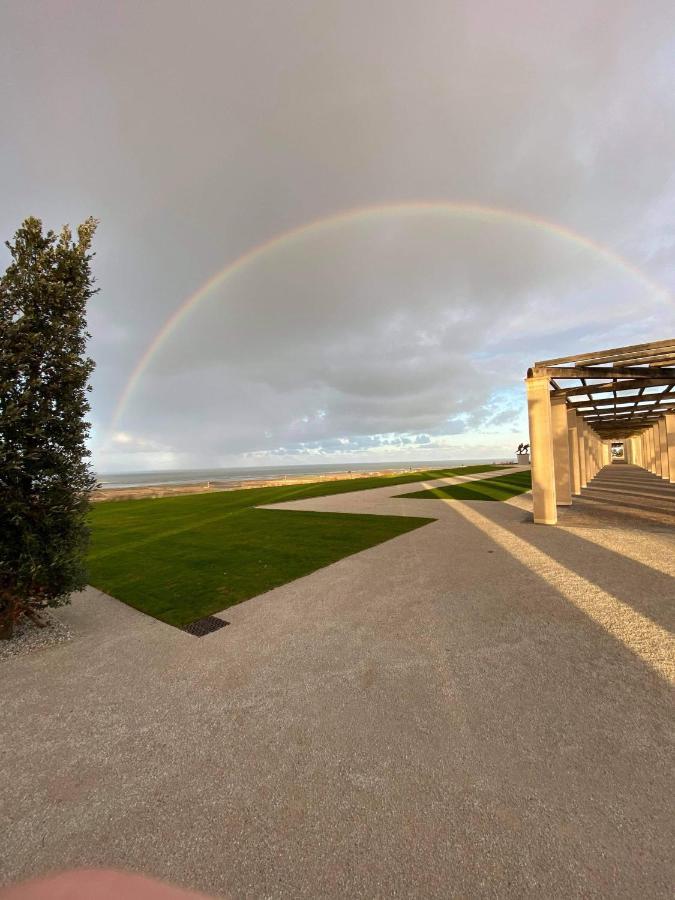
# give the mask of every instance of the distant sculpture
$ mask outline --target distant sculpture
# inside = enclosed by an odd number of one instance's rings
[[[530,445],[526,443],[521,443],[518,445],[517,452],[516,450],[517,455],[523,454],[527,454],[529,451]]]

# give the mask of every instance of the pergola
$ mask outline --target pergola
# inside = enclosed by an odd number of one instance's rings
[[[664,480],[675,482],[675,339],[538,361],[528,371],[526,378],[533,487],[534,521],[539,524],[557,524],[557,506],[569,506],[602,467],[611,462],[611,444],[616,441],[623,442],[626,462],[641,466]]]

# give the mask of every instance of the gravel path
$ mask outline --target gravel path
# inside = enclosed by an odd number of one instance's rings
[[[70,866],[105,865],[141,871],[204,891],[234,897],[671,897],[673,880],[672,648],[675,547],[672,526],[650,531],[631,526],[542,528],[532,525],[528,495],[505,503],[404,500],[382,489],[310,501],[313,508],[437,515],[437,521],[226,611],[230,626],[199,640],[155,621],[91,589],[57,615],[75,634],[69,643],[7,661],[0,667],[3,707],[0,881]]]

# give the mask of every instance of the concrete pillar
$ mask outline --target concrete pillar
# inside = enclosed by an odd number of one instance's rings
[[[591,439],[590,428],[584,420],[583,437],[583,450],[584,454],[586,479],[587,485],[591,481],[593,476],[591,463],[590,450],[590,443]]]
[[[571,490],[567,406],[565,396],[553,396],[550,398],[554,462],[556,498],[556,504],[568,506],[572,504]]]
[[[648,427],[646,431],[647,453],[647,470],[655,474],[654,436],[652,427]]]
[[[549,380],[548,375],[537,375],[526,378],[533,494],[534,523],[553,525],[557,523],[555,475]]]
[[[623,444],[624,448],[624,459],[627,464],[633,464],[633,448],[632,439],[629,438],[624,440]]]
[[[654,434],[653,427],[649,426],[648,434],[649,446],[650,467],[650,471],[654,474],[656,474],[656,462],[655,449]]]
[[[570,487],[572,495],[579,495],[581,490],[579,452],[579,443],[577,414],[573,409],[567,410],[568,426],[568,441],[570,468]]]
[[[585,434],[586,428],[585,420],[580,416],[578,416],[578,432],[579,454],[580,476],[580,484],[581,488],[586,488],[588,481],[588,475],[586,465]]]
[[[587,477],[589,482],[594,478],[596,473],[595,469],[593,451],[593,444],[594,434],[590,426],[585,428],[587,462]]]
[[[657,424],[659,440],[659,447],[661,462],[661,476],[663,480],[670,481],[669,459],[668,450],[667,435],[665,418],[661,415]]]
[[[670,482],[675,484],[675,413],[669,413],[665,416],[668,453]]]
[[[658,423],[654,423],[652,426],[652,432],[654,445],[655,465],[655,473],[658,477],[662,477],[660,444],[660,439]]]
[[[638,466],[642,466],[642,448],[641,439],[639,435],[635,436],[631,439],[632,447],[633,463]]]

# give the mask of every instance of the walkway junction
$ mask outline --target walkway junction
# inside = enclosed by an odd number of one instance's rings
[[[526,379],[532,472],[534,521],[539,524],[557,524],[557,506],[569,506],[601,469],[612,461],[612,444],[623,444],[625,462],[642,467],[668,482],[675,484],[675,339],[623,347],[536,362],[528,371]]]

